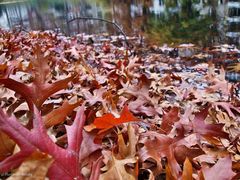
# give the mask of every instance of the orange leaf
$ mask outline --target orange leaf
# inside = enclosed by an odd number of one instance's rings
[[[193,179],[192,176],[193,171],[191,162],[189,161],[188,156],[185,160],[184,165],[182,177],[182,180],[192,180]]]
[[[69,104],[66,100],[62,105],[62,106],[52,111],[44,117],[44,123],[46,128],[48,128],[55,125],[60,123],[64,121],[69,114],[77,107],[83,102],[79,101],[73,104]]]
[[[15,146],[15,142],[9,138],[6,134],[1,131],[0,132],[0,145],[1,143],[0,148],[0,161],[1,161],[7,157],[12,154]]]
[[[171,168],[169,164],[167,164],[166,167],[166,180],[176,180],[176,179],[173,174],[171,170]]]
[[[137,118],[133,116],[133,114],[129,111],[127,106],[126,105],[123,109],[119,118],[115,118],[112,114],[108,113],[104,115],[101,117],[96,118],[93,123],[96,127],[98,129],[108,129],[120,124],[132,121],[138,121],[138,119]]]

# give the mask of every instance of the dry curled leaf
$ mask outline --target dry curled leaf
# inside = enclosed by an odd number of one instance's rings
[[[53,159],[46,154],[44,154],[38,151],[35,151],[27,158],[25,160],[20,166],[8,179],[9,180],[30,180],[35,179],[44,180],[47,174],[49,168],[53,161]]]
[[[114,155],[112,155],[109,160],[108,163],[105,168],[108,170],[105,173],[101,174],[99,179],[102,180],[117,180],[115,179],[124,180],[126,179],[131,180],[135,180],[135,178],[134,174],[128,173],[125,167],[125,165],[129,164],[133,164],[136,163],[136,158],[128,158],[119,160],[114,157]]]

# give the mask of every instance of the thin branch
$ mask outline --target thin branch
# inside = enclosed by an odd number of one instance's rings
[[[68,24],[76,20],[94,20],[101,21],[111,24],[116,27],[119,31],[124,37],[124,41],[125,41],[127,46],[129,47],[129,43],[127,39],[127,37],[125,33],[118,24],[112,21],[100,18],[94,17],[76,17],[72,19],[71,19],[68,21],[67,22]]]

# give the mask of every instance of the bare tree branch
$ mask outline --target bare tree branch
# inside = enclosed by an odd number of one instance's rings
[[[119,31],[124,37],[124,41],[125,41],[127,46],[129,47],[129,43],[127,39],[127,35],[125,33],[118,24],[112,21],[100,18],[92,17],[76,17],[72,19],[71,19],[68,21],[67,22],[68,24],[76,20],[94,20],[101,21],[111,24],[116,27]]]

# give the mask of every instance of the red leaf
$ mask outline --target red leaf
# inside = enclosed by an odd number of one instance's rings
[[[42,54],[45,54],[41,52],[41,49],[37,44],[35,48],[34,46],[34,54],[32,58],[31,62],[33,66],[32,73],[31,73],[34,79],[32,84],[28,85],[26,85],[13,79],[9,78],[0,78],[0,84],[2,84],[6,87],[18,93],[23,96],[26,100],[31,110],[33,107],[33,103],[39,109],[44,102],[44,101],[53,94],[59,91],[68,87],[68,83],[73,80],[76,76],[76,74],[72,75],[69,77],[65,79],[60,80],[53,83],[48,83],[49,78],[48,77],[50,73],[50,68],[48,64],[49,59]]]
[[[0,79],[0,84],[3,84],[5,87],[10,89],[18,93],[23,96],[28,104],[29,107],[33,107],[33,93],[30,87],[22,83],[12,79],[8,78],[4,79]]]
[[[94,173],[91,173],[91,175],[89,179],[90,180],[99,180],[100,172],[100,170],[102,162],[102,157],[100,157],[94,164],[93,162],[92,170],[90,171]]]
[[[106,106],[105,103],[106,105],[105,99],[104,101],[103,95],[106,91],[106,89],[102,88],[98,89],[96,89],[93,91],[93,95],[87,90],[83,90],[84,98],[85,96],[86,102],[87,102],[91,105],[93,105],[97,102],[101,102],[104,106]]]
[[[228,134],[226,132],[222,131],[223,125],[221,124],[206,124],[204,121],[206,118],[208,114],[208,108],[206,108],[201,111],[195,114],[195,117],[193,121],[192,120],[193,125],[193,129],[195,133],[206,136],[210,136],[226,138],[226,139],[228,138]]]
[[[174,107],[168,112],[169,113],[163,115],[162,124],[161,123],[161,128],[167,135],[171,130],[172,128],[174,123],[178,121],[179,121],[180,118],[178,117],[179,109],[180,108]]]
[[[48,135],[39,112],[35,107],[34,110],[33,129],[29,130],[24,127],[19,123],[15,117],[8,117],[0,108],[0,130],[5,133],[19,145],[21,151],[7,158],[0,163],[0,172],[7,172],[12,169],[17,167],[23,162],[26,157],[30,156],[32,152],[38,149],[42,152],[46,153],[52,156],[55,161],[50,168],[48,174],[49,178],[58,179],[67,179],[81,178],[79,162],[80,159],[79,154],[82,141],[82,132],[85,119],[84,110],[82,106],[77,113],[74,123],[70,126],[66,126],[67,131],[68,145],[67,149],[64,149],[58,146],[52,141]]]
[[[101,117],[95,119],[93,123],[96,127],[96,128],[101,129],[108,129],[120,124],[132,121],[138,121],[138,119],[132,115],[133,114],[129,111],[127,106],[126,105],[123,109],[119,118],[115,118],[112,114],[108,113],[104,115]]]
[[[83,140],[80,152],[81,158],[80,160],[82,161],[86,158],[90,156],[92,153],[96,152],[96,151],[101,149],[101,145],[99,144],[94,143],[94,140],[95,134],[91,133],[93,134],[88,133],[85,131],[83,131]]]
[[[26,85],[22,83],[9,78],[5,79],[0,79],[0,84],[2,84],[6,87],[18,93],[23,96],[26,100],[31,109],[34,103],[39,109],[45,100],[53,94],[59,91],[68,87],[68,83],[74,79],[75,77],[75,75],[73,75],[63,80],[60,80],[51,84],[46,83],[42,84],[36,84],[36,82],[30,85]]]

